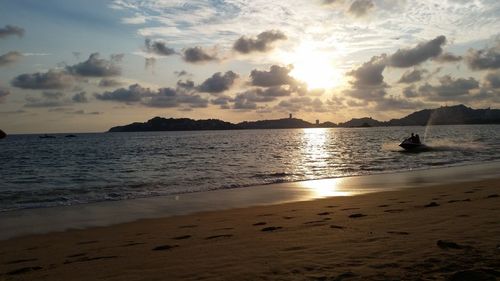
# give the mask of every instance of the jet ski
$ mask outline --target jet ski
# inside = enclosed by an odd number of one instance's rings
[[[427,148],[428,147],[424,144],[420,142],[415,142],[410,139],[412,138],[406,138],[399,146],[406,150],[419,150]]]

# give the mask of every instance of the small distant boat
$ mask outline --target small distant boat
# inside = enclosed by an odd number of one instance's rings
[[[0,139],[2,139],[6,137],[7,135],[4,131],[0,130]]]
[[[410,138],[406,138],[399,146],[406,150],[411,151],[426,149],[428,147],[424,144],[419,142],[413,142]]]
[[[51,135],[43,134],[45,135],[39,136],[39,138],[44,139],[53,138],[57,138],[55,136]]]
[[[67,138],[75,138],[76,136],[77,135],[70,134],[65,136]]]

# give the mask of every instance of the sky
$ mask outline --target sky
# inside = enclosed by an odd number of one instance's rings
[[[371,117],[382,121],[401,117],[417,110],[462,104],[475,108],[500,108],[500,1],[494,0],[250,0],[140,0],[84,0],[0,0],[0,129],[9,133],[102,132],[113,126],[146,121],[154,117],[206,119],[214,118],[232,122],[285,118],[291,113],[296,117],[312,122],[319,121],[343,122],[352,118]]]

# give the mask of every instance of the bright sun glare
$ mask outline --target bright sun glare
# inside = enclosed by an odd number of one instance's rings
[[[331,54],[319,49],[313,42],[303,42],[299,47],[292,52],[285,55],[285,60],[294,66],[294,67],[290,74],[295,78],[307,84],[309,89],[329,89],[339,85],[341,81],[341,72],[335,67],[333,58]]]

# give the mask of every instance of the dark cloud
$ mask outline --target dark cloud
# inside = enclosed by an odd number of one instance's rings
[[[288,85],[295,84],[295,79],[288,75],[292,69],[291,65],[287,67],[283,67],[276,65],[271,66],[269,71],[252,70],[250,76],[251,80],[251,84],[255,86],[268,87],[284,85]]]
[[[6,96],[10,95],[10,91],[8,89],[4,88],[0,88],[0,103],[4,103],[6,99]]]
[[[208,100],[196,94],[179,87],[175,89],[171,88],[161,88],[157,90],[153,90],[143,87],[138,84],[128,86],[128,88],[121,88],[111,92],[105,92],[101,94],[95,94],[95,97],[100,100],[133,103],[142,102],[143,105],[151,107],[168,108],[183,106],[187,106],[190,108],[208,107]]]
[[[366,62],[358,68],[347,73],[347,74],[355,78],[350,82],[351,88],[343,92],[351,97],[364,101],[362,102],[375,102],[375,103],[383,101],[386,95],[386,89],[388,86],[384,81],[383,72],[386,66],[386,56],[384,55],[371,57],[370,61]]]
[[[67,114],[82,115],[99,115],[103,113],[101,112],[96,111],[92,112],[87,112],[84,110],[74,110],[76,111],[67,112]]]
[[[216,94],[223,92],[229,89],[233,85],[235,80],[240,76],[232,71],[228,71],[224,74],[218,72],[214,74],[209,78],[205,80],[202,84],[197,87],[198,91]]]
[[[419,95],[417,90],[415,86],[416,85],[412,85],[407,87],[403,89],[403,95],[407,98],[413,98],[418,96]]]
[[[201,63],[218,60],[217,55],[215,54],[210,53],[202,48],[200,47],[193,47],[191,48],[187,48],[182,51],[182,57],[184,61],[191,63]]]
[[[478,50],[470,49],[465,56],[465,60],[470,69],[476,70],[499,69],[500,67],[500,41],[498,41],[494,47]]]
[[[48,72],[44,73],[22,74],[14,78],[11,82],[12,85],[19,88],[28,89],[61,89],[70,87],[74,83],[74,78],[70,75],[63,71],[49,70]]]
[[[203,98],[197,94],[191,93],[186,92],[178,89],[166,88],[161,88],[148,100],[144,104],[149,107],[170,108],[184,106],[188,106],[188,108],[204,108],[208,106],[209,101]]]
[[[177,77],[190,76],[191,76],[191,74],[184,70],[180,71],[174,71],[174,73]]]
[[[355,0],[351,5],[348,11],[348,12],[356,17],[360,17],[365,16],[368,12],[374,8],[374,4],[372,0]]]
[[[230,105],[229,104],[230,102],[234,102],[234,99],[228,96],[222,95],[214,99],[209,102],[214,105],[219,105],[221,109],[230,109]]]
[[[402,67],[400,68],[411,67],[417,65],[424,62],[429,59],[437,57],[443,52],[442,47],[446,42],[446,37],[442,35],[427,42],[421,43],[415,47],[410,49],[400,49],[388,58],[388,64],[393,67]]]
[[[82,91],[82,92],[77,93],[73,95],[72,100],[73,102],[78,103],[87,103],[88,101],[88,99],[86,95],[86,92]]]
[[[462,60],[463,58],[462,56],[458,56],[453,54],[449,52],[445,52],[447,53],[443,53],[435,58],[434,61],[441,63],[449,63],[458,62]]]
[[[410,84],[416,82],[417,82],[423,79],[423,75],[427,73],[429,71],[425,70],[418,69],[414,69],[412,70],[406,71],[402,76],[398,82],[399,83],[403,83]]]
[[[72,66],[67,66],[66,69],[70,74],[76,75],[92,77],[103,77],[116,76],[121,74],[121,70],[117,63],[120,62],[123,57],[122,54],[111,55],[110,60],[102,59],[99,58],[99,53],[92,53],[86,61],[76,64]]]
[[[8,36],[15,35],[19,37],[21,37],[23,36],[25,31],[23,28],[16,26],[11,25],[7,25],[3,28],[0,28],[0,38],[3,38]]]
[[[176,53],[174,49],[167,47],[165,42],[161,41],[157,41],[149,39],[145,39],[145,48],[146,52],[154,54],[163,56],[167,56],[172,55]]]
[[[473,78],[466,79],[462,78],[455,79],[447,75],[439,79],[439,85],[431,85],[428,83],[419,87],[419,95],[427,100],[434,101],[458,101],[469,98],[470,90],[477,89],[479,88],[479,82]]]
[[[498,71],[491,72],[487,74],[484,78],[485,83],[487,88],[494,89],[500,89],[500,70],[496,70]]]
[[[381,56],[376,56],[372,57],[370,61],[364,63],[363,65],[356,69],[347,73],[349,75],[354,77],[356,79],[352,83],[354,87],[358,88],[373,87],[377,87],[385,85],[384,78],[382,74],[386,66],[386,59],[385,54]]]
[[[101,94],[95,94],[95,97],[100,100],[107,101],[113,101],[130,103],[137,102],[141,101],[144,97],[153,95],[152,91],[148,88],[144,88],[138,84],[134,84],[126,88],[120,88],[113,91],[107,91]]]
[[[264,52],[268,51],[272,49],[272,45],[275,41],[282,40],[286,40],[287,38],[285,34],[278,30],[269,30],[258,34],[256,38],[252,38],[244,36],[240,37],[233,45],[233,50],[234,50],[240,53],[246,54],[254,52]]]
[[[60,107],[68,105],[72,104],[71,103],[71,101],[65,98],[65,94],[62,92],[49,92],[45,91],[43,92],[42,92],[41,96],[30,96],[26,97],[26,101],[27,103],[23,106],[28,107],[33,107],[37,108],[44,107]]]
[[[184,80],[181,80],[177,81],[177,88],[187,90],[193,90],[195,87],[195,85],[193,81],[192,80],[188,80],[182,81]]]
[[[106,78],[102,78],[104,79],[101,79],[98,85],[100,87],[106,88],[107,87],[117,87],[123,84],[119,81],[114,79]]]
[[[22,53],[16,51],[12,51],[0,56],[0,66],[8,65],[17,61],[22,57]]]

